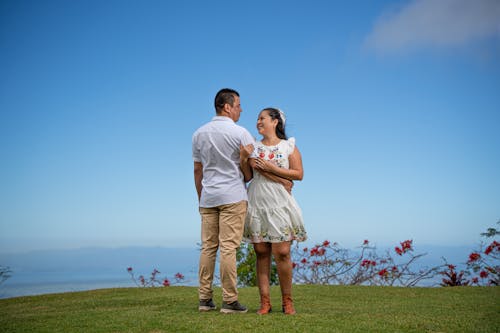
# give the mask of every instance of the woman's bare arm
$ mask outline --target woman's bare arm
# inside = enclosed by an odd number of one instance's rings
[[[289,193],[291,193],[293,186],[293,181],[290,180],[285,178],[280,177],[272,173],[260,170],[258,170],[259,173],[266,178],[272,181],[282,184]],[[251,158],[249,161],[250,166],[255,167],[255,160],[257,159]]]

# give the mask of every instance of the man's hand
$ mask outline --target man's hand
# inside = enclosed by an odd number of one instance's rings
[[[241,145],[240,146],[240,161],[246,161],[251,155],[254,149],[253,143],[245,146]]]
[[[284,178],[283,185],[289,194],[291,194],[292,190],[294,184],[293,181],[285,179]]]
[[[270,180],[278,183],[284,186],[284,187],[289,194],[291,194],[294,185],[293,181],[285,178],[280,177],[272,173],[267,172],[263,171],[259,171],[261,175]]]

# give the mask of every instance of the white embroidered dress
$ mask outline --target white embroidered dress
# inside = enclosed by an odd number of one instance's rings
[[[307,237],[303,222],[302,213],[300,208],[292,195],[288,193],[282,184],[270,180],[261,175],[258,171],[254,171],[254,177],[249,186],[248,191],[248,207],[243,236],[244,241],[251,243],[268,242],[274,243],[294,240],[299,241],[304,241]],[[251,157],[255,158],[259,157],[271,161],[282,168],[289,169],[289,163],[288,156],[294,151],[295,145],[295,138],[290,138],[287,140],[281,140],[279,144],[275,146],[264,146],[261,141],[257,142],[253,153]]]

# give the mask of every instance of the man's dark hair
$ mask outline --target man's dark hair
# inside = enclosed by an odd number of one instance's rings
[[[235,98],[233,97],[238,96],[240,96],[238,92],[235,90],[227,88],[223,88],[225,89],[222,89],[217,93],[215,97],[214,104],[216,111],[217,114],[221,114],[220,113],[224,107],[225,104],[229,104],[233,106]]]

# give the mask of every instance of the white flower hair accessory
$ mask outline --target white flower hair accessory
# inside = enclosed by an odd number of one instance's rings
[[[283,126],[285,126],[286,118],[284,113],[281,109],[277,109],[279,112],[281,120],[282,120]]]

